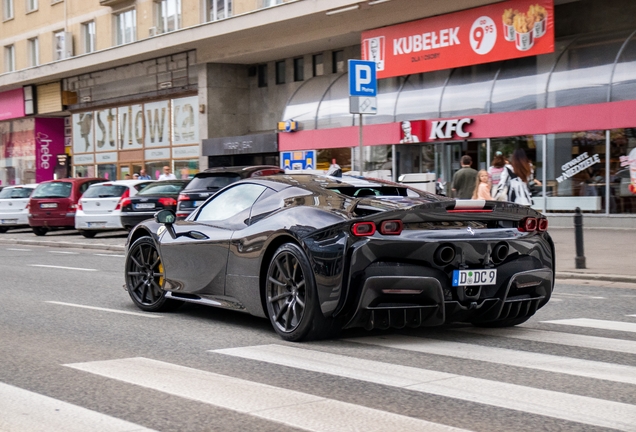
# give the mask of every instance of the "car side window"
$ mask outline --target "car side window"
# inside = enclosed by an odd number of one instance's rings
[[[92,183],[87,182],[80,185],[79,190],[80,195],[84,193]]]
[[[230,188],[215,196],[203,206],[197,215],[196,220],[203,222],[209,222],[225,220],[233,217],[252,206],[259,197],[267,188],[261,185],[248,183],[243,183]]]

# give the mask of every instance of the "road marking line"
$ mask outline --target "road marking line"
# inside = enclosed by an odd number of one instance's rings
[[[458,331],[490,336],[501,337],[556,344],[577,347],[632,354],[636,354],[636,341],[600,337],[551,331],[547,331],[521,327],[493,329],[469,327],[470,328],[457,329]]]
[[[79,254],[78,252],[62,251],[48,251],[49,253],[56,254],[64,254],[73,255],[77,255]]]
[[[6,384],[0,382],[0,431],[54,431],[77,432],[93,431],[122,432],[132,432],[153,431],[142,426],[49,397]]]
[[[632,323],[604,320],[579,318],[575,319],[564,319],[560,320],[540,321],[543,323],[565,325],[599,329],[606,330],[610,330],[630,332],[636,332],[636,324]]]
[[[28,266],[47,268],[63,269],[68,270],[89,271],[99,271],[96,269],[78,268],[61,266],[45,265],[32,264]]]
[[[636,406],[623,403],[500,382],[423,369],[292,347],[277,345],[258,346],[215,350],[210,352],[223,354],[316,372],[446,397],[551,417],[564,420],[628,431],[636,430]]]
[[[587,299],[605,299],[606,297],[599,296],[595,296],[580,294],[567,293],[559,292],[560,293],[556,293],[553,295],[561,296],[578,298]]]
[[[480,361],[517,367],[591,378],[636,385],[636,367],[601,362],[567,357],[501,348],[483,346],[471,344],[397,335],[392,334],[390,338],[382,337],[368,337],[349,339],[349,341],[377,346],[469,360],[474,361]]]
[[[45,303],[74,307],[95,310],[107,312],[123,314],[153,318],[163,318],[163,315],[154,315],[146,313],[132,312],[113,309],[104,308],[91,306],[82,305],[69,303],[54,301],[45,301]]]
[[[111,254],[101,254],[97,253],[99,254],[93,254],[96,256],[113,257],[125,257],[125,255]]]
[[[30,251],[28,252],[32,251],[31,249],[27,249],[13,248],[6,248],[7,251]]]
[[[632,317],[636,317],[636,314],[632,314],[634,315],[627,315],[625,316]]]
[[[357,430],[385,432],[389,430],[422,431],[461,431],[459,429],[418,419],[282,388],[145,358],[128,358],[116,360],[69,364],[64,365],[75,369],[204,403],[310,431],[320,431],[346,432]]]

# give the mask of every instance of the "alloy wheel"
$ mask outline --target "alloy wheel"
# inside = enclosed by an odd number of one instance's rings
[[[164,275],[163,266],[159,255],[154,245],[149,241],[135,244],[130,252],[126,270],[127,286],[130,294],[137,303],[150,306],[155,304],[163,299],[164,295],[163,287]]]
[[[306,279],[298,259],[295,255],[286,251],[275,256],[268,272],[267,279],[267,299],[273,312],[272,321],[281,332],[288,333],[294,331],[300,324],[306,309]]]

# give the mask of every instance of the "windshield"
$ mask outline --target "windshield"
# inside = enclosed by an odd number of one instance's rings
[[[204,176],[196,177],[188,184],[186,190],[211,190],[215,191],[224,187],[239,180],[240,178],[239,174],[227,173],[215,175],[208,175]]]
[[[4,188],[0,193],[0,199],[10,199],[29,198],[34,188]]]
[[[148,185],[137,194],[138,196],[151,195],[176,195],[186,186],[187,182],[157,182]]]
[[[38,186],[32,196],[32,198],[66,198],[70,197],[72,189],[72,184],[69,182],[53,182],[49,183],[44,183]]]
[[[119,185],[114,185],[94,185],[88,188],[88,190],[83,194],[83,198],[96,198],[117,197],[121,197],[127,189],[127,186]]]

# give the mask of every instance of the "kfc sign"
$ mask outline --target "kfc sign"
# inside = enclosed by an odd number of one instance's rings
[[[444,139],[452,139],[454,134],[458,138],[464,139],[471,136],[471,132],[465,130],[464,128],[472,123],[474,119],[468,118],[464,118],[462,119],[456,119],[436,121],[431,122],[431,131],[429,136],[429,140]]]
[[[553,0],[510,0],[482,7],[363,32],[362,37],[362,59],[376,61],[377,75],[378,79],[504,60],[554,52],[554,11]]]

